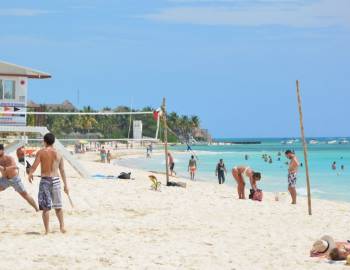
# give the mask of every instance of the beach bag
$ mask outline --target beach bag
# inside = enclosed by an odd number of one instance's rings
[[[117,177],[120,179],[131,179],[131,172],[127,173],[123,172]]]
[[[252,200],[258,201],[262,201],[263,197],[263,193],[262,190],[259,189],[254,192]]]
[[[263,197],[263,193],[262,190],[259,189],[255,191],[251,189],[250,192],[249,199],[256,201],[262,201]]]

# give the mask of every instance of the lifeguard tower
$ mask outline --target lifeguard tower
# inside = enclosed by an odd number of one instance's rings
[[[0,133],[11,133],[22,134],[35,133],[43,136],[50,131],[45,127],[27,126],[27,109],[28,79],[46,79],[51,78],[50,74],[29,68],[1,61],[0,62]],[[75,170],[84,178],[88,178],[89,174],[85,170],[68,150],[57,140],[55,146]],[[27,143],[25,135],[21,140],[7,147],[7,152],[11,152],[15,150],[19,147],[24,145]]]

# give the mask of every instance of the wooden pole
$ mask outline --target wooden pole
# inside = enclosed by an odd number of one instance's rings
[[[165,155],[166,173],[166,183],[167,187],[169,183],[169,172],[168,155],[168,133],[167,135],[168,130],[167,123],[166,106],[166,100],[164,96],[163,101],[162,108],[164,131],[164,143]]]
[[[299,80],[297,80],[296,83],[297,96],[298,100],[298,104],[300,120],[300,126],[302,139],[304,152],[305,165],[306,173],[307,192],[308,200],[308,209],[309,215],[312,215],[311,195],[310,180],[309,173],[308,154],[307,147],[307,143],[305,137],[303,121],[302,102],[301,103],[300,89]]]

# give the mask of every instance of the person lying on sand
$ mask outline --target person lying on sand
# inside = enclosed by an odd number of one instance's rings
[[[350,255],[350,244],[346,242],[335,242],[335,241],[331,236],[325,235],[314,243],[312,248],[310,252],[310,256],[313,257],[322,258],[326,258],[335,261],[340,261],[345,260],[348,258],[346,257]]]
[[[35,172],[39,165],[41,165],[41,178],[38,197],[39,203],[39,208],[43,211],[42,216],[45,229],[45,234],[49,234],[49,213],[52,208],[54,208],[60,225],[60,230],[63,234],[66,232],[64,224],[64,220],[62,207],[61,188],[61,182],[59,176],[59,172],[60,172],[64,185],[64,192],[69,195],[69,191],[65,174],[63,157],[59,154],[53,146],[55,141],[55,135],[49,133],[44,136],[44,143],[45,147],[38,152],[35,160],[29,172],[28,179],[32,184],[33,178],[33,173]]]
[[[239,199],[246,199],[245,196],[245,177],[248,177],[250,181],[251,187],[252,190],[256,191],[258,188],[257,189],[257,184],[256,182],[261,180],[261,173],[257,172],[254,172],[250,167],[246,166],[237,166],[233,168],[232,173],[233,176],[237,183],[237,188]]]
[[[0,172],[2,176],[0,179],[0,191],[5,191],[9,186],[13,187],[15,191],[19,194],[37,211],[40,211],[36,203],[32,197],[28,194],[19,176],[18,172],[18,168],[14,159],[10,156],[6,155],[4,150],[4,145],[0,143]]]

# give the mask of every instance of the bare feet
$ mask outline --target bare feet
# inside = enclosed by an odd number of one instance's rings
[[[63,234],[67,233],[66,229],[64,228],[60,228],[61,233]]]

